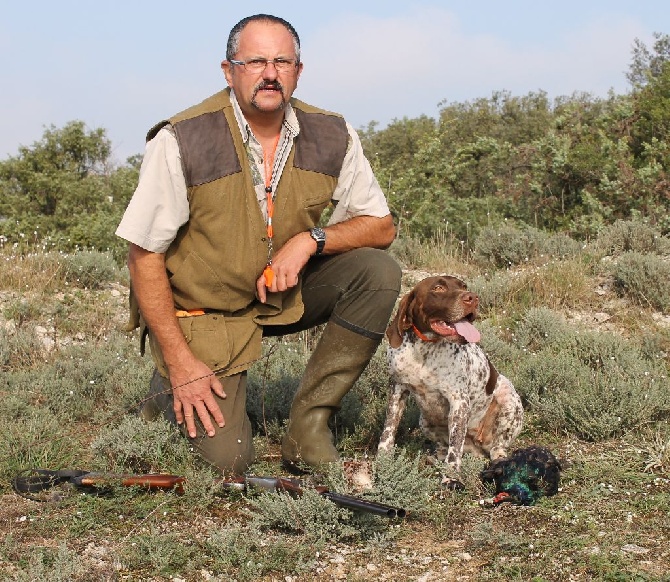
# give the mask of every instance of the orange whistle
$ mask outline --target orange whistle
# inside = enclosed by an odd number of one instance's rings
[[[265,283],[266,287],[271,287],[274,279],[274,273],[270,265],[269,265],[264,269],[263,274],[265,279]]]

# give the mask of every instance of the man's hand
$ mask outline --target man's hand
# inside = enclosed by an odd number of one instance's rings
[[[343,253],[357,248],[366,247],[385,249],[393,242],[396,232],[391,214],[379,218],[371,216],[357,216],[325,228],[326,234],[326,242],[323,253],[327,255]],[[264,303],[267,297],[267,292],[283,291],[297,285],[299,274],[316,250],[316,243],[307,231],[299,233],[287,241],[284,246],[280,248],[273,258],[272,264],[273,278],[272,283],[268,288],[263,274],[258,278],[256,286],[259,300]]]
[[[218,404],[213,396],[212,391],[221,398],[227,398],[221,383],[208,366],[198,360],[194,360],[191,364],[170,370],[170,379],[173,387],[174,409],[178,424],[185,422],[188,433],[191,438],[196,437],[195,413],[199,417],[204,429],[209,437],[215,436],[215,429],[211,419],[221,428],[225,426],[225,420]]]
[[[274,275],[270,286],[266,286],[266,280],[264,274],[259,277],[256,284],[258,297],[261,303],[265,303],[268,292],[279,292],[284,291],[297,285],[300,273],[316,249],[316,243],[307,232],[301,232],[288,240],[274,256],[271,267]]]

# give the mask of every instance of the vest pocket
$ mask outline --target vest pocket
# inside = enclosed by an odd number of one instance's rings
[[[189,347],[194,355],[214,371],[226,367],[231,361],[231,347],[226,327],[225,318],[220,314],[206,314],[199,316],[180,318],[179,322]]]

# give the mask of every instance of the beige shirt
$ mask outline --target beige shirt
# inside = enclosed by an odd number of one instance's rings
[[[164,253],[175,238],[179,228],[189,220],[189,205],[179,149],[173,131],[167,126],[147,143],[138,185],[116,231],[116,235],[151,252]],[[349,145],[332,199],[336,205],[328,224],[335,224],[357,216],[384,217],[390,213],[386,199],[363,152],[360,140],[354,129],[347,123]],[[267,211],[263,150],[246,121],[232,90],[231,99],[239,129],[243,139],[260,207],[266,217]],[[300,130],[297,116],[288,103],[274,159],[272,174],[272,185],[275,190],[295,139]]]

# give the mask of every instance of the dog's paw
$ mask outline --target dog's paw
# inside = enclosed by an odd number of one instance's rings
[[[441,488],[452,491],[461,491],[465,489],[465,487],[461,481],[457,479],[444,476],[441,481]]]

